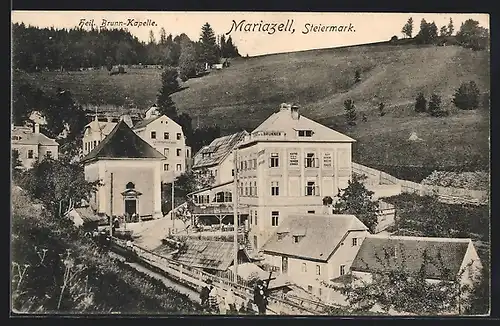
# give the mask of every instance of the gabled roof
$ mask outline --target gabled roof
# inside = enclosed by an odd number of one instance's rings
[[[15,126],[12,131],[11,136],[17,136],[18,139],[11,138],[12,144],[27,145],[34,145],[55,146],[60,145],[53,139],[48,137],[41,133],[34,133],[30,127],[19,127]]]
[[[246,131],[242,131],[234,134],[214,139],[210,144],[204,147],[195,155],[193,169],[212,166],[219,164],[229,155],[236,145],[242,141],[248,133]]]
[[[89,128],[94,132],[100,132],[105,136],[109,134],[117,124],[116,122],[105,122],[103,121],[93,120],[85,126],[85,131],[88,127]]]
[[[152,117],[144,119],[138,122],[133,128],[134,130],[139,129],[145,128],[147,125],[156,120],[161,117],[159,116],[152,116]]]
[[[326,262],[336,249],[349,231],[364,231],[368,229],[360,220],[353,215],[341,215],[329,214],[325,215],[308,214],[304,215],[289,215],[278,228],[276,233],[269,239],[262,249],[264,252],[280,254],[313,260]],[[294,243],[293,238],[296,233],[305,234],[298,243]],[[280,238],[277,237],[280,232]]]
[[[123,121],[120,121],[109,134],[88,155],[82,159],[82,162],[86,162],[99,159],[130,158],[160,159],[166,159],[163,155],[142,139]]]
[[[372,273],[379,272],[386,272],[404,269],[411,273],[419,271],[423,263],[424,251],[425,251],[429,260],[426,269],[427,278],[432,279],[441,279],[450,280],[459,273],[468,248],[471,243],[471,239],[435,238],[428,237],[390,236],[385,236],[369,235],[364,240],[351,267],[352,271]],[[449,270],[449,275],[443,275],[442,266]]]
[[[299,114],[298,120],[293,118],[291,106],[287,106],[283,104],[279,111],[274,113],[258,126],[251,134],[262,132],[280,132],[284,134],[283,140],[288,141],[312,141],[345,142],[355,142],[355,140],[343,134]],[[313,133],[311,137],[297,137],[297,130],[311,130]]]
[[[199,268],[226,271],[233,262],[234,258],[234,243],[232,242],[217,241],[203,240],[187,239],[185,243],[187,247],[179,253],[175,255],[175,260],[186,265]],[[163,245],[153,250],[161,255],[164,254],[172,254],[167,245]],[[247,263],[249,259],[244,250],[241,250],[246,258]]]

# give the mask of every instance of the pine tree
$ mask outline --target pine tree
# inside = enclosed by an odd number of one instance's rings
[[[149,32],[149,44],[155,44],[156,42],[155,38],[154,33],[151,29]]]
[[[452,36],[454,32],[454,27],[452,18],[451,17],[448,25],[447,28],[447,36]]]
[[[200,55],[200,59],[203,63],[207,63],[211,65],[219,62],[218,50],[218,46],[216,42],[216,38],[214,32],[209,23],[205,23],[202,28],[200,39],[201,51]]]
[[[231,36],[230,35],[226,41],[226,51],[229,58],[230,58],[241,57],[237,48],[233,43]]]
[[[406,36],[410,38],[412,37],[413,29],[413,21],[412,17],[410,17],[405,25],[404,25],[402,29],[402,33]]]
[[[220,38],[220,49],[221,57],[226,58],[228,57],[227,45],[226,44],[225,36],[223,33]]]
[[[382,102],[380,102],[379,104],[378,111],[379,109],[379,114],[380,116],[384,116],[386,114],[384,110],[385,106],[386,105]]]
[[[346,113],[347,114],[345,114],[347,122],[348,125],[352,126],[356,125],[357,115],[355,110],[355,106],[352,100],[350,99],[349,99],[344,102],[344,105]]]
[[[470,81],[469,83],[462,83],[456,91],[454,95],[453,102],[457,108],[464,110],[472,110],[477,109],[479,105],[479,101],[480,93],[479,89],[474,81]]]
[[[427,101],[424,95],[421,91],[416,98],[415,107],[415,111],[420,113],[421,112],[426,112],[427,108]]]
[[[448,112],[441,107],[441,98],[440,96],[436,94],[432,94],[432,95],[429,101],[429,114],[434,117],[438,117],[447,116]]]
[[[167,38],[165,29],[162,27],[160,30],[160,39],[159,44],[163,45],[167,44],[166,43]]]
[[[196,70],[197,64],[196,52],[194,44],[191,42],[184,42],[181,47],[181,53],[179,59],[179,67],[181,79],[184,81],[188,79],[196,76],[197,72]]]
[[[440,36],[447,36],[448,32],[447,28],[444,24],[440,29]]]
[[[179,90],[178,75],[177,69],[168,67],[163,72],[161,76],[161,80],[162,84],[159,93],[157,97],[157,103],[159,110],[160,114],[165,115],[173,119],[173,118],[177,117],[177,112],[175,104],[170,95]]]

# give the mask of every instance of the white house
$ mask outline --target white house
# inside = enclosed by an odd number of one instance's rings
[[[411,273],[417,272],[422,268],[424,261],[424,251],[427,258],[427,263],[425,267],[426,278],[428,282],[435,283],[443,281],[451,281],[458,276],[461,285],[472,285],[474,280],[480,275],[482,264],[472,240],[467,238],[446,238],[376,235],[368,235],[362,244],[350,268],[355,284],[362,282],[368,283],[372,281],[372,274],[388,272],[392,270],[405,270]],[[463,300],[467,295],[467,291],[460,294]]]
[[[237,147],[238,183],[240,203],[249,207],[250,235],[255,249],[259,249],[285,220],[288,214],[318,213],[323,211],[322,200],[325,196],[335,197],[338,189],[347,187],[352,173],[351,155],[353,139],[301,115],[298,107],[283,103],[281,107],[246,137]]]
[[[185,144],[185,137],[181,126],[170,118],[164,115],[155,115],[154,106],[149,113],[149,117],[137,123],[133,128],[134,132],[159,152],[162,153],[165,158],[162,164],[162,181],[167,183],[171,182],[173,178],[187,171],[187,164],[191,157],[191,148]]]
[[[290,215],[279,224],[274,233],[261,249],[264,254],[265,261],[282,274],[286,274],[291,281],[306,288],[312,293],[321,298],[325,299],[328,294],[320,284],[347,273],[364,239],[368,234],[368,229],[359,219],[352,215],[340,215],[328,214],[324,215],[314,214],[302,214],[300,215]]]
[[[84,165],[85,178],[89,181],[100,180],[103,184],[92,197],[90,203],[96,210],[98,214],[105,214],[109,216],[120,216],[137,214],[142,219],[162,217],[161,206],[161,182],[162,164],[165,159],[163,155],[134,133],[124,121],[120,121],[106,138],[85,157],[81,161]]]
[[[33,123],[33,126],[12,126],[11,135],[11,145],[12,151],[17,151],[18,157],[22,164],[22,168],[27,169],[31,168],[36,161],[40,161],[47,156],[58,160],[58,150],[59,144],[53,139],[48,137],[40,132],[40,125],[37,123]]]
[[[109,121],[99,121],[97,115],[96,115],[93,121],[87,124],[84,128],[82,143],[83,155],[87,155],[103,141],[106,137],[113,129],[117,123]]]

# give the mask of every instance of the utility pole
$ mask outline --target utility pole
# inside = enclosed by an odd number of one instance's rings
[[[171,218],[173,227],[175,226],[174,223],[174,190],[175,174],[174,170],[172,173],[173,177],[172,181],[171,196],[172,203],[171,214]]]
[[[110,237],[114,236],[113,235],[113,173],[111,173],[110,180]]]
[[[234,200],[233,206],[234,228],[234,265],[233,263],[234,268],[235,282],[237,282],[238,260],[239,245],[238,244],[238,200],[239,202],[238,193],[238,168],[237,153],[237,149],[235,146],[234,153],[234,159],[233,157],[234,165],[234,187],[233,202]]]

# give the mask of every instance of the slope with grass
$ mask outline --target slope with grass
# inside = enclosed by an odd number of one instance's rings
[[[195,125],[219,125],[225,133],[241,129],[251,130],[269,116],[283,102],[297,102],[301,107],[302,114],[347,134],[357,140],[354,158],[363,164],[416,166],[433,165],[445,167],[475,164],[487,165],[489,161],[489,112],[457,112],[451,102],[452,95],[461,82],[474,80],[482,92],[489,92],[489,51],[473,51],[455,46],[422,46],[368,45],[363,46],[306,51],[236,59],[228,69],[213,72],[206,76],[189,80],[183,86],[187,88],[175,94],[173,98],[181,112],[189,112]],[[60,87],[69,88],[79,102],[96,104],[101,103],[121,105],[127,95],[138,107],[145,108],[154,101],[160,85],[160,70],[148,69],[130,69],[126,75],[109,76],[105,71],[58,73],[21,74],[20,78],[26,78],[44,89]],[[422,90],[428,99],[433,91],[440,94],[444,106],[453,111],[450,118],[433,118],[413,112],[414,98]],[[345,124],[343,102],[349,98],[354,100],[358,113],[358,126],[348,128]],[[383,118],[378,115],[377,104],[384,101],[386,114]],[[407,141],[412,131],[424,140],[417,143]],[[354,71],[361,70],[361,82],[354,83]],[[367,116],[367,122],[361,122],[362,112]]]

